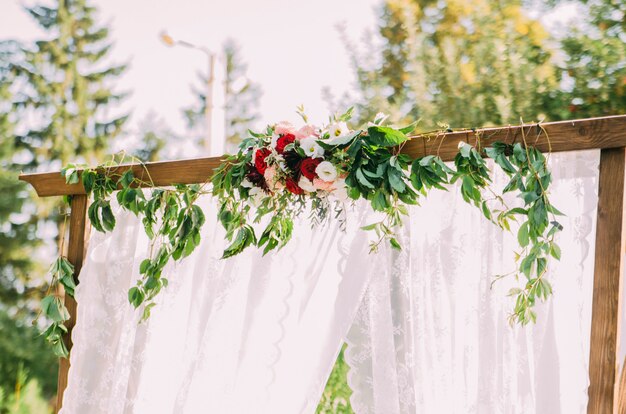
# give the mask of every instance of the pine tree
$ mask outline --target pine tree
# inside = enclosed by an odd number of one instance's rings
[[[111,139],[118,135],[127,118],[125,114],[110,116],[109,111],[125,94],[114,93],[109,83],[124,72],[126,65],[107,65],[112,44],[108,41],[109,29],[98,24],[96,20],[97,9],[83,0],[58,0],[54,6],[36,5],[25,9],[47,34],[47,38],[22,48],[20,58],[13,68],[16,79],[14,109],[20,114],[20,133],[16,138],[17,147],[29,150],[33,157],[25,167],[31,168],[52,162],[55,167],[70,161],[83,160],[92,164],[103,156]]]
[[[150,111],[140,123],[139,127],[140,133],[140,145],[133,151],[132,155],[136,157],[143,162],[153,162],[161,159],[163,151],[166,147],[168,143],[177,139],[174,134],[162,119],[159,118],[156,113]]]
[[[438,1],[428,0],[387,0],[383,6],[378,38],[368,44],[365,54],[352,54],[360,98],[360,112],[363,119],[373,118],[373,111],[382,110],[391,114],[394,121],[422,118],[422,128],[434,128],[440,122],[456,127],[481,126],[491,124],[517,123],[520,119],[533,120],[544,118],[550,102],[548,94],[559,86],[556,72],[550,62],[550,52],[544,45],[548,35],[539,22],[527,17],[519,0],[478,0],[470,2],[459,0]],[[351,44],[349,50],[357,50]]]
[[[1,341],[0,375],[4,382],[0,386],[5,388],[20,364],[25,365],[48,394],[54,390],[55,364],[50,350],[42,351],[44,340],[36,335],[35,328],[31,326],[33,303],[45,290],[44,267],[33,261],[38,257],[34,253],[39,237],[37,215],[60,227],[58,212],[59,200],[35,200],[28,188],[17,180],[17,172],[39,168],[47,170],[57,168],[70,161],[96,162],[102,157],[112,139],[119,134],[127,116],[123,114],[110,116],[109,111],[123,96],[112,91],[109,84],[124,71],[125,65],[108,65],[108,58],[111,45],[107,40],[109,30],[96,23],[96,9],[82,0],[58,0],[51,6],[38,5],[24,9],[46,33],[46,37],[27,45],[9,40],[0,42],[0,193],[0,320],[5,341]]]
[[[621,0],[590,0],[582,2],[587,11],[587,18],[581,27],[574,28],[562,42],[562,48],[568,57],[563,68],[566,88],[562,95],[564,111],[560,114],[564,118],[578,118],[619,114],[626,113],[626,3]]]
[[[0,50],[0,195],[0,263],[0,307],[6,308],[10,306],[20,310],[21,315],[29,311],[24,302],[30,297],[37,296],[37,289],[32,286],[31,273],[37,268],[33,261],[34,251],[38,244],[36,220],[32,210],[25,209],[26,205],[30,204],[30,195],[25,184],[17,180],[18,171],[14,162],[14,150],[12,137],[15,129],[15,120],[11,115],[10,87],[12,83],[11,68],[10,64],[20,45],[15,42],[6,42]]]
[[[227,148],[232,150],[246,135],[247,131],[258,117],[257,109],[261,93],[260,86],[246,78],[247,65],[242,61],[240,49],[233,40],[228,40],[224,43],[222,53],[226,61],[225,98],[225,128]],[[193,89],[196,100],[195,104],[183,110],[184,115],[188,122],[188,127],[193,128],[203,123],[206,104],[206,94],[203,88],[199,89],[194,87]],[[200,79],[202,85],[206,84],[207,77],[201,74]]]
[[[10,397],[21,371],[27,370],[33,379],[30,384],[42,384],[44,397],[49,398],[54,394],[56,386],[55,372],[57,360],[38,335],[38,330],[30,324],[36,312],[33,305],[41,296],[41,281],[32,275],[42,274],[44,270],[34,259],[36,250],[40,245],[37,230],[37,218],[27,185],[17,180],[19,164],[15,164],[14,132],[16,119],[12,117],[10,88],[12,84],[11,63],[20,46],[17,42],[4,42],[0,48],[0,195],[0,276],[0,331],[2,335],[0,342],[0,393]],[[6,398],[0,404],[0,412],[7,412],[8,407]],[[39,403],[46,403],[40,397]]]

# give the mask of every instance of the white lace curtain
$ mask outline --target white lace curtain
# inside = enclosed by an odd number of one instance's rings
[[[508,326],[506,318],[512,304],[506,293],[513,282],[510,277],[490,287],[493,276],[512,270],[515,239],[484,220],[479,212],[464,203],[456,191],[431,193],[421,207],[413,208],[401,235],[403,252],[383,248],[378,254],[368,254],[368,239],[359,228],[373,219],[368,207],[361,203],[349,214],[347,232],[340,232],[336,224],[311,230],[306,221],[296,223],[294,239],[280,252],[263,257],[252,249],[234,258],[220,261],[224,238],[211,199],[202,200],[207,215],[202,244],[191,257],[167,267],[164,275],[170,282],[148,322],[138,324],[140,313],[127,303],[127,291],[138,277],[138,263],[147,256],[148,242],[136,217],[119,210],[117,228],[110,234],[92,233],[76,296],[78,304],[77,324],[74,330],[69,384],[64,396],[63,413],[313,413],[343,340],[348,342],[349,383],[354,392],[351,401],[356,414],[435,413],[582,413],[586,411],[587,377],[598,160],[597,151],[552,155],[551,164],[555,178],[552,193],[554,204],[568,215],[562,219],[565,229],[560,238],[563,260],[550,266],[555,295],[549,303],[538,307],[538,324],[526,328]],[[497,174],[497,184],[505,180]]]

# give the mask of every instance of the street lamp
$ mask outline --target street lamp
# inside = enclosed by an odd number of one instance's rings
[[[200,51],[206,55],[208,64],[208,75],[206,85],[205,112],[206,132],[204,143],[205,150],[210,157],[212,154],[212,150],[219,150],[223,152],[222,146],[225,136],[215,138],[221,139],[217,146],[213,145],[214,136],[214,132],[223,134],[223,125],[219,125],[213,122],[214,110],[214,92],[215,70],[215,63],[218,58],[210,49],[182,40],[174,40],[166,31],[160,32],[160,38],[163,43],[170,47],[181,46]],[[223,155],[220,153],[217,155]]]

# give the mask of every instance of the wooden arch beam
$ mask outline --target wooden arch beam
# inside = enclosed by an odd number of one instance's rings
[[[415,136],[403,146],[402,152],[415,158],[427,155],[438,155],[445,161],[451,161],[458,151],[458,142],[463,141],[475,145],[479,136],[483,145],[488,145],[496,141],[520,142],[524,133],[528,143],[545,152],[555,152],[626,147],[626,115],[537,124],[468,130],[436,134],[427,134]],[[131,168],[137,177],[148,180],[148,175],[156,186],[166,186],[176,184],[186,184],[203,183],[211,177],[214,169],[220,165],[221,157],[208,157],[191,159],[148,163],[143,166],[136,164],[111,167],[111,169],[121,173]],[[81,194],[85,193],[82,184],[67,185],[59,172],[21,174],[19,179],[30,183],[40,197]]]

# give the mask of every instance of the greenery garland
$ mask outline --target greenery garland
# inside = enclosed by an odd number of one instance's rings
[[[191,254],[200,242],[200,230],[205,221],[204,212],[195,202],[201,194],[213,194],[219,204],[219,220],[225,229],[229,245],[224,251],[223,259],[237,255],[250,246],[262,248],[264,254],[285,247],[292,235],[294,218],[306,213],[314,226],[323,225],[334,215],[345,230],[346,206],[361,198],[369,201],[373,210],[382,213],[382,219],[361,229],[377,234],[369,249],[375,253],[383,242],[388,242],[393,249],[403,249],[394,232],[408,214],[408,205],[414,205],[432,189],[444,190],[458,181],[463,200],[480,209],[485,218],[507,231],[511,231],[510,221],[521,222],[516,236],[521,249],[515,253],[516,271],[496,277],[514,276],[523,283],[510,291],[516,302],[509,322],[524,325],[537,319],[533,307],[538,299],[545,300],[553,291],[546,277],[549,256],[560,260],[560,250],[554,238],[563,227],[554,218],[561,213],[549,202],[548,191],[552,179],[544,154],[528,144],[522,130],[522,142],[511,144],[496,142],[488,147],[482,148],[479,132],[476,147],[462,142],[452,165],[445,164],[440,157],[431,155],[413,159],[400,151],[416,124],[401,129],[384,125],[386,117],[380,114],[365,129],[351,130],[346,126],[352,115],[352,109],[330,118],[329,124],[320,128],[310,124],[303,110],[298,109],[306,125],[298,129],[286,122],[269,126],[261,134],[249,130],[249,136],[241,143],[237,154],[227,157],[207,183],[162,188],[140,179],[129,169],[122,173],[108,167],[120,165],[124,160],[114,159],[94,169],[70,164],[61,171],[68,184],[82,183],[87,194],[93,197],[87,213],[92,226],[100,232],[112,231],[116,222],[109,198],[115,191],[119,206],[142,218],[144,229],[151,242],[150,254],[139,266],[140,278],[128,293],[129,302],[136,308],[143,306],[142,320],[149,318],[155,297],[169,283],[161,274],[169,260],[178,261]],[[62,339],[69,314],[59,296],[50,293],[42,300],[42,312],[53,322],[44,334],[58,356],[68,356]],[[53,292],[60,283],[69,295],[74,295],[73,268],[66,258],[60,256],[51,269]],[[510,178],[500,195],[492,189],[489,169],[483,156],[489,157]],[[524,205],[510,208],[503,199],[503,193],[517,192]],[[146,194],[142,187],[149,187],[153,190]]]

